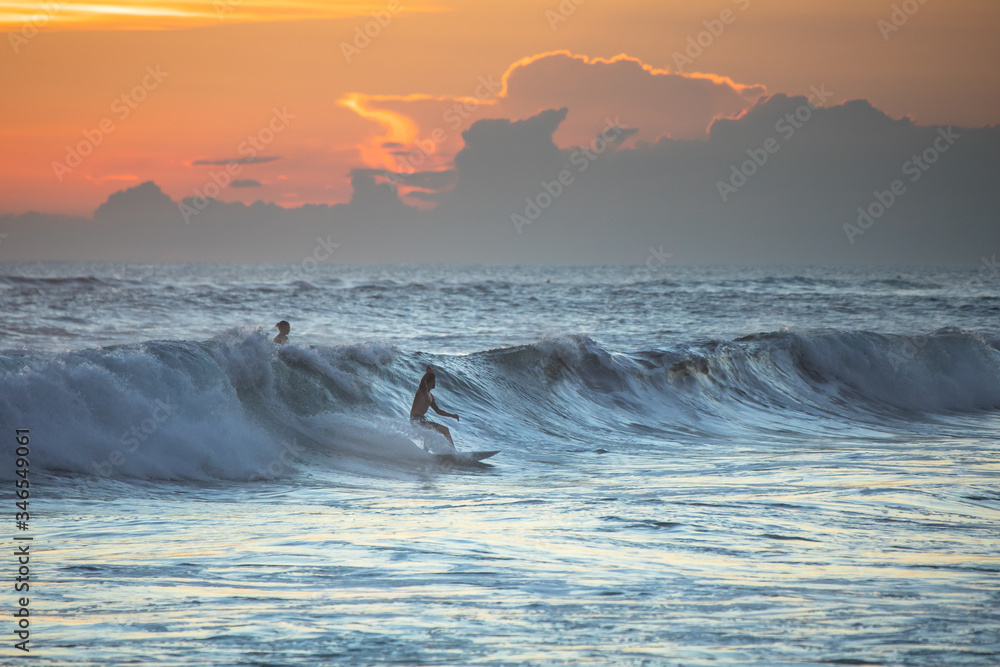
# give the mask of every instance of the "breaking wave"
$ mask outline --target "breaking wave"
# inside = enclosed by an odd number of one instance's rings
[[[31,429],[33,464],[55,474],[141,479],[242,480],[283,476],[310,464],[336,465],[350,459],[404,466],[420,465],[425,455],[415,443],[432,437],[411,427],[405,416],[425,363],[439,367],[437,395],[444,406],[463,415],[460,443],[488,449],[565,440],[571,442],[610,442],[620,449],[769,432],[790,445],[818,434],[892,428],[950,416],[1000,410],[1000,354],[997,340],[974,332],[946,329],[929,334],[906,336],[857,331],[763,333],[734,340],[683,344],[659,350],[614,352],[583,336],[567,336],[461,356],[436,356],[375,342],[335,347],[275,346],[262,331],[232,330],[208,341],[163,341],[55,354],[10,351],[0,354],[0,421],[8,427]]]

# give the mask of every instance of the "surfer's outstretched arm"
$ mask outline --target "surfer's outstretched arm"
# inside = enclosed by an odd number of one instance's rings
[[[430,405],[433,410],[438,414],[442,416],[449,417],[453,418],[460,422],[458,413],[449,413],[443,410],[437,405],[436,401],[432,396]]]

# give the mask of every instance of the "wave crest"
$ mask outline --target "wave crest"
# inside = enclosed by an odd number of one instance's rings
[[[498,442],[537,442],[551,434],[575,440],[626,436],[660,442],[697,433],[781,432],[790,438],[857,426],[885,428],[948,413],[1000,410],[1000,355],[998,341],[974,332],[946,329],[923,336],[905,336],[863,332],[778,332],[629,353],[610,351],[586,336],[566,336],[458,357],[438,357],[379,343],[326,347],[274,346],[263,331],[232,330],[206,342],[162,341],[53,355],[16,352],[0,354],[0,422],[32,431],[34,462],[49,472],[159,479],[244,479],[282,475],[313,454],[378,455],[380,449],[403,452],[414,435],[405,413],[425,363],[439,366],[440,400],[453,411],[474,415],[478,423],[463,434],[491,447]]]

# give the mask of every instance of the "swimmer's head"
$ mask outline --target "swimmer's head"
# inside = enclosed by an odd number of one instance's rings
[[[288,334],[290,330],[290,325],[288,321],[283,320],[278,322],[275,326],[279,331],[280,333],[284,334]]]

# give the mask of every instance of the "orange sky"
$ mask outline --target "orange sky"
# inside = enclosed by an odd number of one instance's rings
[[[908,115],[919,123],[979,126],[999,121],[1000,4],[990,0],[926,1],[893,32],[885,32],[896,1],[709,0],[685,2],[534,0],[401,0],[338,2],[217,1],[0,3],[0,19],[9,43],[0,50],[2,140],[0,214],[31,210],[88,214],[116,190],[153,179],[174,199],[192,195],[226,167],[199,163],[256,157],[256,163],[239,163],[235,179],[260,183],[259,187],[223,188],[220,199],[298,204],[343,202],[350,197],[349,170],[365,166],[387,167],[417,144],[429,147],[422,168],[446,168],[461,145],[460,131],[480,117],[526,117],[545,107],[566,106],[571,110],[555,141],[566,147],[595,134],[609,111],[623,110],[622,121],[639,130],[632,142],[703,135],[713,117],[736,114],[761,93],[803,94],[820,84],[833,93],[831,103],[862,97],[894,117]],[[731,20],[678,75],[676,56],[726,12]],[[82,146],[79,165],[66,149]],[[510,90],[497,87],[507,73]],[[367,27],[374,37],[356,38]]]

